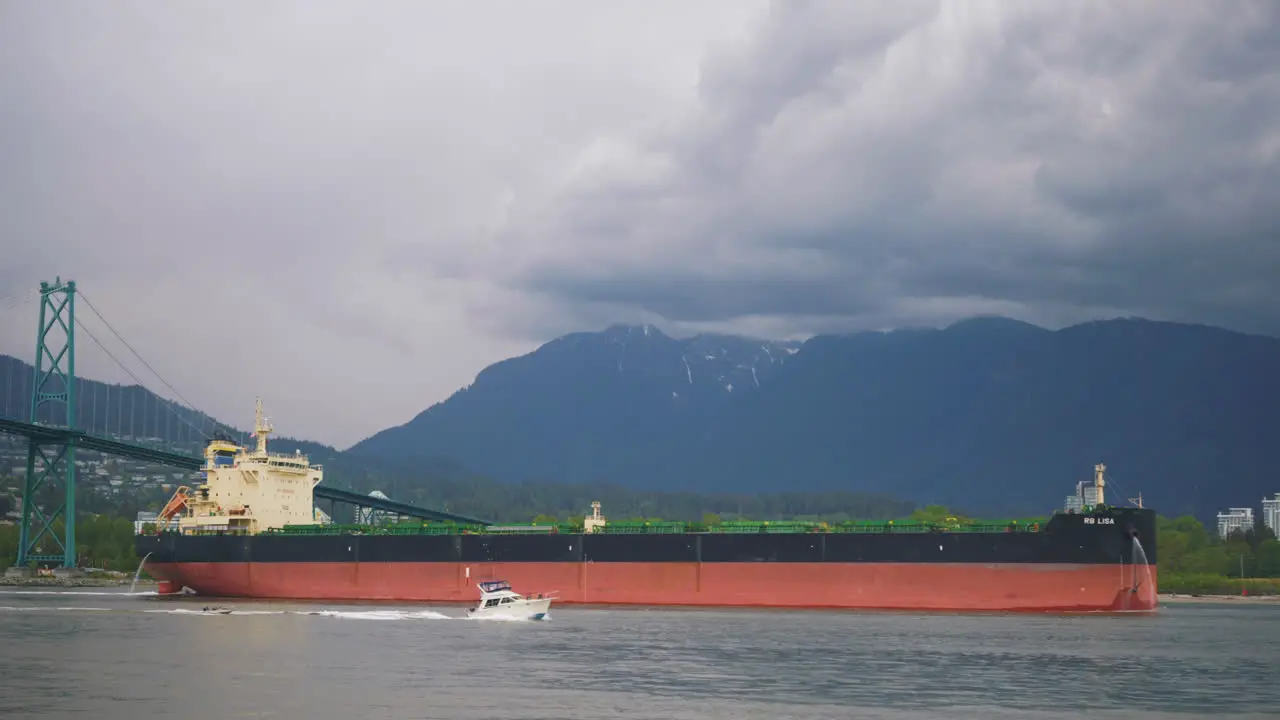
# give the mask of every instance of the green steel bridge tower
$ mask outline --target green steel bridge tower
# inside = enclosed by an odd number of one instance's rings
[[[198,472],[205,468],[203,456],[126,442],[81,428],[75,363],[77,283],[58,278],[52,283],[40,283],[39,322],[29,408],[18,412],[26,417],[0,417],[0,432],[27,437],[28,448],[21,508],[21,521],[16,570],[55,565],[67,571],[77,569],[76,531],[77,449]],[[327,485],[314,488],[314,498],[398,515],[468,524],[489,525],[481,520],[392,501],[379,493],[369,496]],[[188,404],[178,408],[143,387],[140,380],[103,347],[109,357],[138,381],[138,390],[158,405],[164,404],[169,412],[188,411],[192,418],[205,417],[219,427],[218,422]],[[86,296],[85,305],[123,342]],[[178,416],[207,442],[212,436]],[[102,347],[92,331],[81,325],[90,341]]]
[[[76,462],[75,332],[74,334],[76,282],[56,279],[52,284],[41,282],[39,320],[29,423],[61,431],[29,439],[21,514],[20,536],[17,565],[21,567],[36,563],[50,563],[60,561],[63,568],[76,569],[75,518]],[[64,496],[62,503],[49,513],[42,511],[36,501],[37,492],[59,486]],[[60,520],[62,527],[60,534],[56,527]]]

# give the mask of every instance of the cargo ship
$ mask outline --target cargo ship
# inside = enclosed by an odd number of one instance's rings
[[[557,592],[558,604],[859,609],[936,611],[1147,612],[1157,609],[1155,513],[1148,508],[1106,506],[1104,465],[1095,466],[1092,503],[1077,510],[1059,511],[1042,524],[1011,522],[983,525],[933,525],[909,522],[803,523],[610,523],[596,501],[580,526],[507,526],[421,522],[355,526],[333,524],[315,507],[313,491],[323,480],[323,467],[310,464],[306,455],[267,452],[268,424],[258,400],[254,447],[243,447],[223,437],[207,445],[201,485],[180,488],[159,515],[157,525],[136,535],[136,552],[165,593],[189,590],[204,596],[331,601],[385,601],[474,604],[478,582],[503,579],[518,587]]]

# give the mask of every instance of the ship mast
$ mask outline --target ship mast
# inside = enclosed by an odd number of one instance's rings
[[[1095,481],[1096,497],[1095,501],[1096,505],[1100,507],[1105,505],[1104,496],[1105,482],[1104,473],[1106,468],[1105,464],[1100,463],[1095,465]]]
[[[265,454],[267,446],[267,437],[273,430],[268,419],[264,417],[262,402],[260,396],[256,398],[256,415],[254,436],[257,441],[257,448],[256,450],[258,454]]]
[[[606,525],[606,521],[600,510],[602,504],[598,501],[591,502],[592,511],[592,515],[584,518],[584,533],[590,533],[595,532]]]

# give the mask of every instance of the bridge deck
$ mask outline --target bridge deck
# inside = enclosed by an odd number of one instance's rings
[[[313,494],[316,499],[326,499],[411,517],[467,524],[489,526],[490,522],[451,513],[426,509],[390,500],[386,500],[353,492],[320,485],[314,488]]]
[[[82,431],[34,424],[5,419],[0,419],[0,432],[24,436],[37,443],[64,443],[74,440],[78,448],[90,450],[137,460],[154,462],[186,470],[199,470],[204,464],[203,458],[191,455],[159,450],[88,434]]]
[[[197,471],[204,467],[204,459],[196,456],[153,449],[96,436],[80,431],[28,423],[0,418],[0,432],[24,436],[33,442],[50,444],[63,443],[74,440],[78,448],[100,452],[137,460],[152,462],[190,471]],[[344,503],[410,517],[467,524],[488,525],[492,523],[466,516],[423,508],[321,485],[314,488],[314,498]]]

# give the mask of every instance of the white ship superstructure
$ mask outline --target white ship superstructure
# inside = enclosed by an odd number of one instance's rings
[[[241,532],[253,534],[290,525],[311,525],[317,522],[312,491],[323,479],[323,466],[310,464],[307,456],[299,452],[293,454],[271,453],[267,451],[267,439],[273,429],[263,414],[261,399],[256,402],[255,447],[250,450],[226,439],[216,439],[207,446],[205,452],[204,483],[193,490],[180,487],[158,518],[160,529],[171,529],[171,523],[176,518],[179,532]]]

